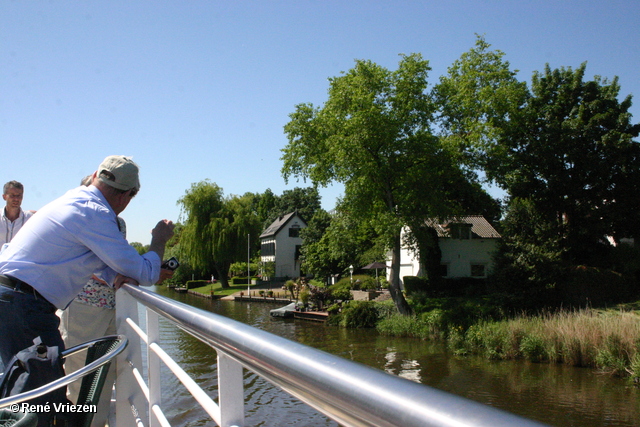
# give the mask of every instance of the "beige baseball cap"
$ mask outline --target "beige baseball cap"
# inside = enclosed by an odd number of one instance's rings
[[[129,157],[118,155],[113,155],[105,158],[98,168],[97,173],[100,180],[106,184],[117,189],[126,191],[132,189],[139,190],[140,186],[139,177],[139,166]],[[109,173],[103,174],[104,170]]]

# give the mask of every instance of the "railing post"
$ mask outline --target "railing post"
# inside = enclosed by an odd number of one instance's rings
[[[244,427],[244,400],[242,367],[239,363],[218,350],[217,365],[218,377],[219,403],[221,418],[221,427],[230,427],[235,426],[240,427]]]
[[[155,406],[161,407],[161,390],[160,367],[160,359],[154,351],[151,351],[151,345],[155,343],[159,345],[159,315],[151,310],[146,309],[147,329],[148,344],[147,349],[148,382],[149,390],[149,405],[148,412],[150,417],[149,422],[150,427],[160,427],[160,422],[154,413],[153,408]]]
[[[117,378],[122,379],[116,382],[116,403],[115,426],[136,425],[136,416],[142,420],[144,425],[148,425],[147,410],[147,401],[142,391],[133,377],[129,361],[132,361],[135,367],[142,371],[141,341],[137,334],[132,331],[131,327],[126,323],[128,317],[138,324],[138,302],[125,291],[118,291],[116,295],[116,327],[119,334],[126,335],[129,341],[127,348],[116,358]],[[132,406],[136,408],[137,414],[133,413]]]

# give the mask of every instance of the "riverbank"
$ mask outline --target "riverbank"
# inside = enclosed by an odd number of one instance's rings
[[[466,327],[451,320],[452,313],[445,309],[435,309],[413,316],[406,317],[393,314],[380,320],[376,326],[381,333],[393,336],[410,336],[430,340],[441,340],[447,343],[448,348],[457,355],[479,355],[491,360],[522,360],[541,363],[559,363],[571,366],[593,368],[612,375],[630,378],[635,384],[640,383],[640,313],[635,310],[615,309],[601,310],[589,308],[542,313],[536,316],[520,316],[512,319],[494,320],[479,319]]]

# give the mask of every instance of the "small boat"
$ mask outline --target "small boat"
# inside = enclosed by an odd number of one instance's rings
[[[285,317],[283,318],[293,317],[295,310],[296,303],[294,302],[283,307],[276,309],[270,310],[270,315],[273,317]]]

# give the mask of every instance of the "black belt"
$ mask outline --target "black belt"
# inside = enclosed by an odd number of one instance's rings
[[[33,295],[37,298],[41,299],[48,302],[39,292],[30,285],[16,278],[9,276],[4,275],[0,275],[0,286],[3,286],[24,294]]]

